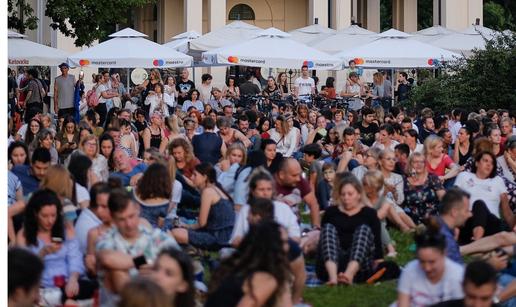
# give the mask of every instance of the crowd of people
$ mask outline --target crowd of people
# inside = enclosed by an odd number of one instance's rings
[[[55,79],[54,108],[58,117],[54,123],[45,102],[45,90],[34,69],[29,71],[23,100],[18,90],[25,77],[16,80],[9,70],[10,107],[8,165],[9,306],[28,306],[36,302],[56,306],[93,298],[98,306],[303,306],[302,295],[306,278],[305,257],[314,257],[316,278],[328,285],[366,283],[390,274],[398,278],[400,269],[390,261],[397,257],[395,242],[390,238],[388,228],[415,233],[415,260],[406,265],[399,281],[397,306],[473,306],[484,299],[485,307],[498,300],[502,306],[516,306],[516,274],[508,260],[516,247],[516,137],[516,114],[505,110],[466,110],[459,108],[438,114],[427,108],[421,110],[385,102],[391,95],[391,83],[378,71],[371,89],[360,81],[353,65],[348,74],[350,78],[339,96],[368,96],[372,103],[351,102],[348,108],[310,108],[300,100],[267,101],[274,105],[270,114],[235,105],[241,95],[253,94],[294,96],[317,94],[335,97],[334,80],[331,76],[320,90],[304,65],[301,76],[290,90],[284,72],[269,80],[264,90],[251,72],[242,86],[231,76],[222,90],[211,86],[212,76],[206,73],[197,88],[185,69],[180,76],[162,76],[160,70],[152,69],[148,80],[128,93],[116,73],[104,72],[93,76],[94,88],[86,94],[82,78],[68,74],[68,64],[60,64],[61,75]],[[219,251],[218,265],[212,271],[208,288],[202,284],[203,267],[193,256],[200,251]],[[394,94],[401,103],[410,89],[406,74],[401,73]],[[464,267],[462,255],[486,253],[486,261],[475,261]],[[23,121],[16,125],[13,114],[23,110]],[[302,215],[309,215],[310,223],[301,223]]]

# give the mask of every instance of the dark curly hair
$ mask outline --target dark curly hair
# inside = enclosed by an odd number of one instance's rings
[[[283,292],[284,288],[283,286],[290,277],[290,268],[287,253],[284,249],[281,237],[281,226],[274,221],[262,221],[257,224],[250,227],[248,234],[246,235],[236,251],[229,257],[223,260],[212,276],[209,289],[208,296],[211,296],[217,289],[220,284],[230,275],[236,275],[237,278],[242,279],[250,285],[252,290],[251,280],[255,272],[265,272],[273,276],[277,283],[277,287],[275,291],[267,301],[264,306],[275,306]]]
[[[24,224],[24,235],[28,246],[38,246],[37,234],[39,226],[38,223],[37,215],[44,206],[56,206],[56,211],[57,213],[56,220],[52,228],[52,237],[58,237],[65,241],[64,225],[61,202],[55,193],[47,188],[45,189],[34,192],[30,198],[25,209]]]

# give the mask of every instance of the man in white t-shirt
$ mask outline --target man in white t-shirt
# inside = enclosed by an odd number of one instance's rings
[[[315,83],[313,79],[308,76],[308,66],[304,65],[303,67],[302,65],[302,77],[297,78],[295,81],[295,86],[294,95],[299,98],[304,98],[311,94],[315,94]]]

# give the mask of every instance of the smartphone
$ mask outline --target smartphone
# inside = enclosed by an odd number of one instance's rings
[[[62,243],[63,239],[62,241],[62,238],[58,237],[52,237],[52,242],[57,243]]]
[[[72,146],[75,145],[75,142],[70,142],[68,143]]]
[[[81,70],[79,73],[79,78],[82,79],[84,78],[84,71]]]
[[[353,151],[353,147],[351,145],[349,148],[348,146],[348,151]]]
[[[147,261],[144,255],[143,255],[133,258],[133,261],[136,268],[139,269],[139,267],[145,264],[147,264]]]

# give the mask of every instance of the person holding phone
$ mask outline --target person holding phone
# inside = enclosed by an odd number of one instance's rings
[[[24,226],[17,234],[17,241],[18,245],[30,251],[43,260],[45,267],[42,276],[41,283],[42,287],[47,288],[58,287],[61,293],[60,303],[64,304],[67,299],[87,299],[92,297],[95,289],[94,283],[88,280],[82,280],[78,278],[84,273],[83,256],[79,249],[79,242],[72,224],[64,222],[61,203],[57,195],[49,189],[44,189],[33,193],[26,207]]]
[[[161,250],[167,248],[179,249],[177,242],[173,237],[159,229],[153,229],[140,224],[140,205],[135,201],[133,194],[122,188],[111,190],[108,201],[109,210],[116,226],[108,230],[105,235],[95,245],[97,261],[104,269],[104,278],[100,281],[99,306],[115,306],[118,299],[118,295],[123,287],[132,276],[150,274],[152,269],[152,264],[157,258]]]
[[[58,132],[55,139],[55,147],[59,154],[59,160],[63,161],[76,149],[77,149],[80,138],[76,123],[75,118],[71,116],[69,116],[64,119],[63,125],[63,129]]]

